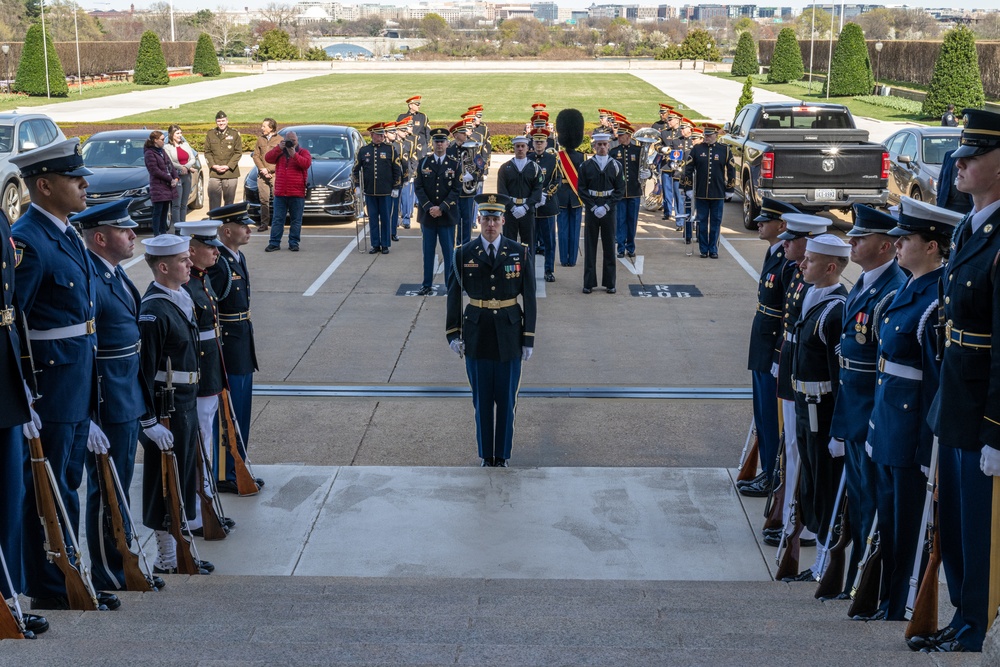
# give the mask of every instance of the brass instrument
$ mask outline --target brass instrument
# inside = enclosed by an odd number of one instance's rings
[[[654,181],[653,192],[643,198],[643,207],[647,210],[656,210],[662,205],[662,193],[655,192],[660,179],[653,177],[657,170],[653,167],[662,143],[659,131],[652,128],[643,128],[636,131],[632,138],[642,146],[642,152],[640,156],[640,170],[646,170],[651,174],[648,178],[639,180],[641,191],[645,192],[648,181]]]
[[[462,190],[465,195],[472,195],[476,193],[478,189],[478,178],[475,178],[476,174],[476,167],[475,158],[481,146],[479,142],[469,140],[460,145],[460,156],[461,170],[463,175],[466,173],[473,175],[473,179],[467,182],[463,180],[462,185]]]

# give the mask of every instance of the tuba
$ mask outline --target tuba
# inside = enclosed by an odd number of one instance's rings
[[[460,146],[461,154],[461,170],[463,174],[468,173],[475,176],[476,172],[476,163],[475,158],[481,146],[480,142],[472,141],[466,141]],[[467,182],[462,181],[462,190],[464,194],[469,195],[475,194],[478,188],[478,178],[472,180]]]
[[[657,210],[662,204],[662,195],[659,191],[659,179],[654,177],[657,171],[655,164],[662,143],[659,131],[653,128],[642,128],[633,135],[634,140],[640,143],[642,150],[640,158],[640,169],[648,171],[651,176],[647,179],[642,179],[640,183],[641,191],[645,192],[647,188],[647,181],[652,180],[654,184],[652,191],[643,197],[643,205],[646,210]]]

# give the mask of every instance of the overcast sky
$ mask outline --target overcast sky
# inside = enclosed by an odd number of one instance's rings
[[[190,12],[206,7],[215,11],[220,5],[235,11],[245,7],[258,8],[267,5],[272,0],[232,0],[228,1],[202,0],[175,0],[174,5],[175,11]],[[1000,9],[1000,0],[968,0],[960,3],[954,0],[910,0],[904,4],[909,7],[957,7],[989,9]],[[138,10],[151,5],[153,0],[109,0],[102,2],[93,2],[89,0],[79,0],[81,6],[89,10],[107,11],[113,9],[126,11],[133,2]],[[811,0],[785,0],[772,2],[758,2],[759,6],[789,6],[798,8],[812,4]],[[575,8],[585,8],[593,4],[612,4],[606,0],[594,2],[589,0],[567,0],[558,4]],[[400,6],[421,4],[416,0],[381,1],[380,4]],[[657,6],[664,3],[648,1],[629,2],[623,0],[622,4],[636,4]],[[687,4],[701,4],[696,2],[688,3],[669,1],[665,3],[677,7]],[[344,4],[361,4],[350,0],[339,0]],[[523,3],[512,0],[511,4],[530,4],[530,0],[524,0]],[[723,0],[716,0],[715,4],[728,4]],[[886,2],[885,6],[904,6]]]

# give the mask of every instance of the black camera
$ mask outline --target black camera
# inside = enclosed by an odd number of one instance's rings
[[[288,139],[290,140],[285,140],[284,143],[285,148],[292,148],[295,146],[295,142],[296,141]]]

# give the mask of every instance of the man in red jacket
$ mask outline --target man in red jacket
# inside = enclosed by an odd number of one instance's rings
[[[290,218],[288,245],[290,251],[298,252],[308,174],[312,159],[310,153],[298,145],[297,136],[293,130],[284,135],[284,141],[268,151],[264,158],[266,162],[276,164],[274,184],[274,199],[269,244],[264,251],[271,252],[279,250],[284,230],[286,215]]]

